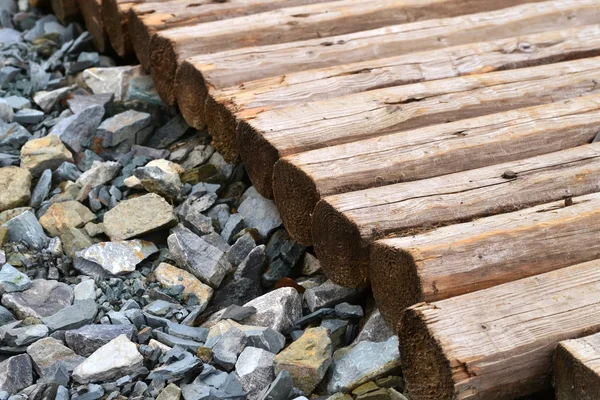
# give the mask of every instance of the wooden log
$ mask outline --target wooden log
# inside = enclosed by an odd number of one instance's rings
[[[125,57],[132,53],[132,46],[127,27],[127,16],[130,8],[137,3],[143,2],[143,0],[101,0],[102,6],[102,15],[106,31],[111,44],[117,54],[122,57]]]
[[[294,72],[377,59],[471,43],[483,40],[495,40],[517,35],[537,33],[600,22],[597,2],[588,0],[577,2],[561,0],[534,4],[526,4],[501,10],[448,19],[429,20],[329,38],[234,50],[208,55],[195,56],[183,62],[177,72],[176,87],[177,102],[187,122],[197,129],[203,128],[206,122],[204,107],[209,90],[231,87],[250,81],[268,77],[281,76]],[[237,149],[231,146],[220,150],[237,155]]]
[[[600,261],[591,261],[472,293],[433,303],[421,303],[408,309],[399,328],[399,338],[402,369],[412,399],[417,400],[488,400],[511,399],[551,388],[552,354],[558,342],[600,332]]]
[[[313,209],[322,197],[379,186],[428,178],[549,153],[589,143],[597,135],[600,125],[600,95],[593,95],[535,107],[526,108],[412,130],[346,144],[319,149],[282,158],[275,165],[273,179],[274,197],[285,226],[294,239],[307,246],[312,245],[311,230]]]
[[[600,57],[507,71],[503,71],[431,81],[377,90],[326,100],[266,111],[250,119],[241,119],[237,129],[238,148],[246,169],[255,187],[264,197],[272,197],[273,166],[281,157],[311,150],[379,136],[395,131],[411,129],[523,107],[554,102],[561,100],[600,92],[600,87],[597,83],[600,66]]]
[[[200,54],[208,54],[241,48],[286,43],[303,40],[318,39],[322,42],[328,37],[383,27],[389,25],[447,16],[459,15],[472,12],[480,7],[484,9],[495,9],[522,3],[527,0],[508,0],[501,2],[489,0],[481,0],[475,3],[463,0],[339,0],[338,1],[297,7],[293,7],[212,23],[172,29],[155,34],[151,41],[151,72],[155,80],[160,79],[156,89],[163,99],[170,104],[175,102],[173,87],[177,68],[184,59]]]
[[[600,194],[594,194],[571,199],[572,205],[566,206],[564,201],[541,205],[514,212],[491,216],[466,223],[443,227],[417,236],[386,239],[374,242],[371,248],[369,275],[372,289],[380,311],[390,326],[397,326],[405,309],[419,302],[433,302],[491,287],[512,281],[596,259],[600,253],[600,242],[585,239],[600,236]]]
[[[78,0],[78,5],[85,22],[86,27],[92,38],[95,46],[98,52],[105,52],[107,49],[107,36],[103,18],[102,17],[102,0]]]
[[[217,148],[234,148],[235,144],[237,120],[236,113],[249,118],[264,111],[297,104],[328,99],[388,87],[471,74],[513,69],[592,56],[600,55],[600,24],[522,36],[488,42],[481,42],[382,59],[372,60],[315,70],[305,71],[247,82],[242,85],[230,87],[220,90],[209,90],[205,106],[205,119]]]
[[[371,242],[391,236],[405,236],[425,232],[434,228],[516,210],[560,199],[566,195],[578,196],[600,191],[598,180],[600,174],[600,144],[596,143],[535,157],[412,182],[402,183],[326,197],[317,204],[313,214],[312,235],[315,249],[323,269],[334,282],[346,286],[359,286],[368,280],[369,248]],[[467,164],[471,160],[462,160]]]
[[[163,2],[151,2],[133,6],[128,12],[128,29],[134,51],[141,64],[146,70],[150,70],[149,44],[152,36],[156,33],[167,29],[247,15],[273,10],[279,8],[318,3],[332,0],[230,0],[226,2],[217,2],[213,0],[172,0]]]
[[[63,24],[67,24],[71,21],[75,19],[79,14],[79,8],[76,0],[50,0],[50,4],[53,12],[59,21]]]
[[[595,400],[600,398],[600,333],[582,338],[567,340],[559,343],[555,351],[553,360],[554,380],[555,391],[557,400]]]

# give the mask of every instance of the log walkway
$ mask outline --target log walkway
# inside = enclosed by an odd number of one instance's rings
[[[350,288],[370,284],[382,314],[399,334],[404,376],[412,399],[513,399],[556,387],[557,399],[593,399],[600,393],[600,336],[583,337],[600,331],[600,0],[51,0],[52,9],[62,22],[82,16],[100,52],[112,47],[119,56],[135,56],[152,76],[159,95],[168,105],[178,105],[184,119],[195,129],[208,129],[214,145],[229,162],[242,160],[257,191],[275,202],[292,237],[306,246],[312,246],[330,280]]]

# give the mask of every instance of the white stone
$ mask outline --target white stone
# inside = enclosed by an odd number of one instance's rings
[[[302,300],[301,296],[294,288],[288,287],[284,287],[270,292],[255,299],[245,304],[244,307],[254,307],[258,312],[244,320],[244,324],[268,327],[279,332],[293,326],[294,322],[302,316]]]

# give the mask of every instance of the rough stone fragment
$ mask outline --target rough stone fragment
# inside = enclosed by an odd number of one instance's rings
[[[32,135],[22,126],[18,123],[14,123],[6,124],[0,123],[0,148],[4,149],[19,150],[26,142],[32,138]]]
[[[183,294],[185,300],[190,295],[194,295],[197,299],[202,312],[205,309],[213,294],[213,289],[209,286],[203,283],[190,273],[167,263],[162,263],[154,270],[154,275],[156,279],[163,287],[170,288],[179,285],[184,286]]]
[[[177,141],[187,133],[190,128],[181,114],[179,114],[173,118],[166,124],[155,132],[149,140],[147,144],[149,147],[158,148],[166,148]]]
[[[221,233],[221,235],[228,243],[232,243],[234,236],[238,234],[242,230],[244,226],[244,220],[241,214],[237,213],[231,215],[228,219]]]
[[[103,346],[119,336],[124,335],[130,340],[133,336],[133,327],[130,325],[86,325],[78,329],[65,331],[65,340],[67,345],[76,353],[82,356],[87,357]]]
[[[160,393],[157,397],[156,400],[179,400],[181,396],[181,390],[178,386],[173,383],[171,383],[165,387]]]
[[[14,114],[13,109],[10,104],[7,103],[4,99],[0,98],[0,122],[4,121],[5,122],[12,122],[14,118]],[[2,39],[2,32],[6,30],[1,28],[0,33],[0,39]]]
[[[386,341],[377,343],[366,341],[362,341],[354,346],[341,349],[335,352],[334,359],[331,369],[331,374],[327,386],[329,393],[342,392],[347,392],[364,383],[385,375],[400,366],[400,357],[398,349],[398,337],[394,336]]]
[[[156,340],[170,347],[179,346],[192,352],[196,353],[201,346],[202,348],[202,343],[193,340],[187,339],[182,338],[159,331],[156,331]]]
[[[253,307],[242,307],[238,305],[231,305],[225,309],[222,315],[222,319],[230,319],[235,321],[240,322],[252,315],[256,313],[257,310]]]
[[[285,370],[281,370],[273,382],[260,393],[259,400],[287,400],[289,395],[291,391],[294,386],[294,382],[292,378],[289,373]]]
[[[89,300],[79,301],[74,304],[59,311],[53,315],[42,319],[43,322],[51,331],[75,329],[91,323],[94,319],[97,313],[97,306],[94,300],[88,299]]]
[[[83,79],[85,83],[95,94],[104,93],[113,93],[115,101],[120,101],[125,98],[127,92],[132,78],[143,74],[143,70],[141,66],[137,65],[135,66],[128,66],[104,68],[92,68],[86,69],[83,73]]]
[[[312,312],[320,308],[331,307],[343,302],[349,302],[354,300],[360,296],[364,289],[356,289],[346,288],[336,284],[329,280],[319,286],[305,291],[304,298],[309,309]]]
[[[148,379],[156,379],[168,381],[175,381],[183,378],[186,374],[191,373],[198,369],[202,366],[202,362],[196,357],[183,349],[179,347],[174,347],[161,357],[161,361],[173,361],[168,364],[163,365],[156,368],[148,375]]]
[[[222,308],[227,307],[233,304],[242,305],[258,297],[263,293],[260,282],[246,278],[241,278],[237,279],[235,278],[229,280],[216,291],[213,297],[212,305],[217,308]]]
[[[203,282],[214,288],[219,287],[226,274],[231,270],[231,266],[227,260],[225,254],[217,248],[204,241],[198,236],[186,228],[180,226],[168,238],[168,246],[171,253],[179,265],[185,266],[191,273]]]
[[[0,306],[0,327],[9,323],[16,321],[15,318],[9,310],[2,306]]]
[[[208,329],[200,327],[195,327],[176,324],[172,322],[167,322],[167,330],[169,334],[178,337],[185,339],[193,340],[199,342],[205,342],[207,338],[208,333]]]
[[[13,121],[18,123],[25,124],[36,124],[43,120],[45,116],[44,112],[38,110],[30,109],[25,109],[21,110],[18,110],[15,114]]]
[[[230,263],[235,267],[241,264],[248,255],[256,246],[254,238],[248,233],[247,233],[238,238],[227,253],[227,258]]]
[[[8,104],[15,110],[17,110],[27,108],[27,109],[31,108],[31,102],[27,99],[23,97],[19,96],[8,96],[1,99]]]
[[[321,271],[321,265],[319,261],[316,257],[309,253],[305,253],[303,262],[302,275],[308,276],[315,275]]]
[[[138,351],[136,345],[132,342],[124,335],[120,335],[97,350],[92,354],[82,363],[77,366],[73,373],[73,379],[79,383],[106,381],[137,372],[143,365],[143,357]]]
[[[313,391],[323,378],[332,361],[332,344],[327,329],[319,327],[307,329],[301,337],[276,356],[274,360],[274,369],[276,374],[279,374],[282,370],[286,370],[292,377],[295,386],[308,395]]]
[[[96,106],[100,106],[107,112],[111,110],[114,97],[113,93],[101,93],[103,94],[83,95],[73,95],[69,100],[68,98],[67,103],[72,112],[76,114],[81,112],[85,110]]]
[[[49,132],[57,136],[71,149],[76,152],[81,152],[85,148],[90,147],[92,138],[101,122],[105,112],[104,107],[97,105],[85,109],[69,117],[63,119],[54,126]]]
[[[96,219],[96,216],[85,206],[78,201],[72,200],[52,204],[39,220],[40,223],[49,234],[55,237],[60,235],[68,229],[71,228],[78,228],[82,227],[87,223]]]
[[[246,347],[239,356],[235,366],[235,370],[238,376],[244,390],[247,394],[249,400],[258,399],[262,390],[266,387],[274,380],[275,376],[273,368],[273,364],[275,355],[265,350],[252,347]]]
[[[54,181],[60,182],[67,181],[76,181],[82,174],[74,163],[64,162],[54,171],[52,175]]]
[[[15,394],[27,387],[33,384],[33,371],[31,359],[26,353],[8,358],[0,363],[0,391],[5,391],[11,394]]]
[[[75,87],[73,86],[69,86],[49,91],[41,91],[37,92],[33,95],[33,99],[36,104],[46,113],[50,113],[54,107],[57,103],[59,101],[66,97],[70,91]]]
[[[41,175],[32,193],[31,199],[30,203],[31,207],[38,208],[47,197],[50,191],[52,182],[52,172],[50,169],[46,169]]]
[[[238,209],[238,211],[244,219],[246,227],[257,229],[260,234],[265,238],[268,237],[269,233],[281,225],[282,221],[278,211],[273,201],[264,198],[258,193],[254,187],[250,187],[244,195],[245,198]]]
[[[31,174],[27,169],[10,166],[8,167],[0,168],[0,212],[25,205],[26,205],[30,198],[30,190],[32,178]]]
[[[241,330],[234,327],[232,327],[223,334],[212,348],[214,362],[225,370],[230,371],[233,369],[239,355],[243,350],[247,343],[247,337]]]
[[[143,144],[152,131],[151,118],[150,114],[145,113],[133,110],[128,110],[103,121],[97,129],[95,139],[97,143],[103,148],[116,148],[118,145],[118,150],[122,153],[130,151],[132,146],[136,144]]]
[[[134,172],[134,176],[139,180],[141,184],[148,192],[155,193],[168,198],[177,198],[181,191],[182,185],[179,174],[167,172],[156,166],[147,166],[138,168]]]
[[[73,298],[73,290],[66,284],[51,280],[36,279],[32,281],[32,287],[22,292],[5,293],[2,297],[2,305],[10,310],[20,319],[31,317],[38,319],[55,314],[62,309],[71,305]]]
[[[258,312],[243,321],[247,324],[268,327],[276,331],[280,332],[293,326],[295,321],[302,316],[302,299],[300,294],[295,289],[289,287],[285,287],[273,291],[259,297],[245,304],[244,307],[254,307]]]
[[[0,270],[0,288],[5,292],[20,292],[30,288],[32,286],[32,282],[27,275],[24,274],[9,264],[4,264]]]
[[[113,241],[125,240],[146,234],[151,232],[170,227],[177,223],[173,211],[173,207],[161,197],[155,194],[148,194],[136,198],[120,202],[119,204],[104,215],[104,225],[106,233]]]
[[[23,242],[32,248],[41,249],[46,245],[49,239],[45,234],[43,229],[36,217],[31,211],[25,211],[10,219],[2,225],[8,230],[7,239],[10,242],[14,242],[16,243]]]
[[[72,372],[76,366],[86,359],[78,355],[59,341],[53,338],[49,337],[37,341],[27,348],[27,353],[31,357],[35,371],[44,381],[49,383],[54,375],[56,369],[60,368],[61,366],[65,368],[67,372]]]
[[[14,347],[26,346],[39,340],[47,336],[50,330],[44,325],[27,325],[25,326],[20,326],[6,329],[3,339],[4,344]]]
[[[118,175],[122,166],[118,162],[108,161],[103,162],[99,161],[94,161],[90,169],[86,171],[77,179],[76,183],[82,186],[90,185],[90,187],[94,187],[108,183]]]
[[[158,248],[152,242],[136,239],[128,241],[108,242],[97,243],[78,253],[77,257],[99,265],[105,270],[111,274],[116,275],[134,271],[137,265],[152,254],[158,252]]]
[[[269,328],[259,327],[253,327],[245,325],[244,324],[243,329],[248,339],[248,346],[260,348],[275,354],[279,353],[284,346],[286,342],[285,336],[280,333]]]
[[[81,250],[83,250],[94,244],[95,242],[85,231],[84,229],[73,228],[69,228],[60,235],[61,242],[63,243],[63,249],[65,253],[72,259],[76,261],[76,253]],[[82,269],[75,265],[77,269],[81,271],[84,275],[91,275],[89,270]]]
[[[250,279],[257,282],[260,282],[262,273],[263,273],[266,256],[265,251],[265,245],[259,245],[250,251],[243,261],[239,265],[234,275],[235,279],[245,278]],[[242,239],[240,238],[238,241]]]
[[[96,298],[96,285],[93,279],[85,279],[74,287],[74,301],[95,300]]]
[[[48,135],[41,138],[28,141],[21,149],[21,167],[29,170],[34,177],[40,176],[45,169],[49,169],[53,170],[57,168],[64,162],[73,162],[72,155],[56,135]]]

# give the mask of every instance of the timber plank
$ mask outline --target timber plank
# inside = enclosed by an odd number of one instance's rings
[[[242,85],[216,90],[209,89],[205,107],[205,119],[217,148],[234,148],[235,144],[237,120],[236,113],[247,119],[264,111],[292,105],[328,99],[388,87],[471,74],[513,69],[586,57],[600,55],[600,25],[587,26],[515,37],[495,41],[475,43],[381,59],[366,61],[314,70],[299,72],[246,82]]]
[[[392,236],[404,236],[422,233],[440,226],[469,221],[486,216],[504,213],[560,199],[567,195],[578,196],[600,191],[600,142],[543,155],[413,182],[401,183],[326,197],[319,201],[313,213],[312,237],[315,249],[323,269],[334,282],[346,286],[358,286],[368,281],[369,247],[373,241]]]
[[[551,388],[552,355],[557,343],[563,340],[579,338],[600,331],[600,261],[591,261],[468,294],[432,303],[421,303],[408,309],[403,318],[399,331],[401,362],[409,393],[414,400],[466,399],[479,400],[511,399]]]
[[[316,4],[299,7],[291,7],[263,13],[216,22],[166,30],[155,34],[151,41],[151,72],[157,84],[157,91],[168,104],[174,103],[173,83],[177,68],[184,59],[200,54],[215,53],[245,47],[287,43],[301,40],[316,39],[323,41],[328,37],[382,27],[390,25],[440,17],[458,15],[473,12],[479,8],[486,9],[495,9],[521,3],[525,0],[509,0],[501,2],[489,0],[481,0],[475,3],[463,0],[380,0],[375,2],[371,0],[340,0],[333,2]]]
[[[250,119],[241,120],[237,128],[237,138],[240,154],[250,178],[257,189],[263,196],[272,198],[273,165],[282,157],[311,150],[379,136],[395,131],[412,129],[439,123],[444,123],[517,108],[549,103],[585,95],[600,93],[600,86],[597,81],[600,70],[600,57],[597,57],[521,69],[458,77],[381,89],[337,98],[266,111]]]
[[[433,302],[468,293],[595,259],[600,255],[600,242],[590,239],[600,236],[600,194],[572,198],[572,204],[565,207],[565,201],[541,205],[514,212],[486,217],[471,222],[448,226],[414,236],[386,239],[374,242],[371,251],[369,274],[374,295],[381,312],[390,326],[396,326],[406,308],[420,302]]]
[[[50,0],[50,4],[53,12],[57,18],[64,26],[76,18],[79,14],[79,8],[77,0]]]
[[[294,72],[364,61],[476,42],[482,39],[495,40],[523,34],[530,34],[591,24],[600,23],[599,3],[594,0],[583,0],[579,2],[558,0],[531,4],[525,4],[496,11],[451,18],[444,18],[399,25],[328,38],[233,50],[207,55],[198,55],[185,60],[178,69],[175,90],[179,107],[188,123],[198,129],[204,128],[206,122],[204,107],[209,89],[220,89],[267,77],[280,76]],[[234,159],[237,154],[235,147],[220,148],[229,159]]]
[[[319,3],[332,0],[230,0],[226,2],[216,2],[212,0],[172,0],[163,2],[152,2],[135,5],[130,8],[128,15],[128,29],[134,51],[141,64],[146,70],[150,70],[150,54],[149,46],[152,36],[156,33],[163,30],[247,15],[273,10],[278,8]]]
[[[586,337],[560,342],[555,351],[553,367],[554,367],[554,383],[557,400],[594,400],[600,398],[600,333]]]
[[[85,22],[86,27],[92,38],[96,49],[100,52],[105,52],[107,49],[107,42],[108,38],[106,32],[104,21],[102,17],[102,0],[78,0],[78,5]]]
[[[525,108],[411,130],[336,146],[327,147],[282,158],[275,165],[273,177],[274,198],[286,227],[293,238],[305,245],[312,245],[311,231],[312,213],[317,203],[322,197],[380,186],[423,179],[549,153],[585,144],[592,141],[600,129],[600,95],[592,95],[545,105]]]

